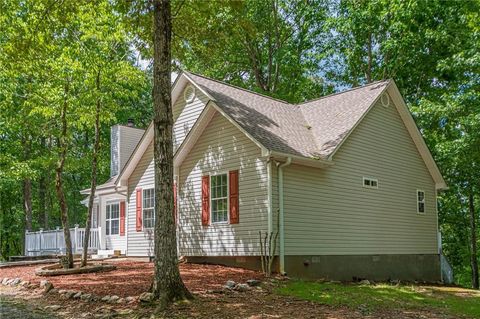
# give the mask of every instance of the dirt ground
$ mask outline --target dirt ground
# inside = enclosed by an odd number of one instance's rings
[[[116,271],[98,273],[45,277],[36,276],[34,270],[42,266],[37,265],[6,268],[0,268],[0,278],[6,277],[11,278],[19,277],[23,280],[27,280],[33,283],[37,283],[45,279],[49,280],[53,284],[55,288],[62,289],[80,290],[87,293],[92,293],[98,295],[110,295],[114,294],[120,297],[135,296],[149,290],[153,272],[153,263],[142,260],[119,259],[107,262],[117,266]],[[259,279],[262,277],[261,273],[249,270],[213,265],[209,265],[189,264],[185,263],[180,265],[181,274],[187,287],[194,293],[200,293],[209,290],[221,289],[228,279],[243,283],[250,279]]]
[[[45,295],[38,289],[34,291],[26,289],[0,285],[0,297],[20,300],[41,309],[54,305],[60,307],[51,315],[61,318],[207,318],[246,318],[250,319],[269,318],[307,318],[346,319],[372,318],[389,319],[411,319],[415,318],[432,319],[453,319],[454,317],[428,311],[409,311],[398,309],[390,309],[370,313],[364,309],[354,309],[342,307],[331,307],[276,294],[274,290],[282,281],[278,279],[264,279],[260,273],[248,270],[211,265],[182,264],[180,268],[182,277],[188,288],[194,293],[195,298],[192,302],[173,305],[165,312],[157,313],[154,304],[131,304],[113,305],[102,302],[88,302],[62,299],[59,295],[50,293]],[[113,272],[52,277],[47,278],[58,289],[72,289],[102,295],[135,296],[149,289],[153,269],[151,263],[134,260],[119,260],[114,262],[119,268]],[[0,269],[0,277],[18,277],[35,283],[45,278],[34,275],[34,271],[38,266],[23,267],[19,267]],[[253,278],[262,280],[262,286],[245,292],[229,291],[220,291],[227,280],[242,282]]]

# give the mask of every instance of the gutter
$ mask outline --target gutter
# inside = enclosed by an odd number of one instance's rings
[[[278,165],[278,171],[279,205],[279,225],[280,247],[280,274],[285,275],[285,247],[284,224],[284,211],[283,176],[283,168],[290,165],[293,159],[289,155],[285,163]]]

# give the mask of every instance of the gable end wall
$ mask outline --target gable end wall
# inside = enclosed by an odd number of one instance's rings
[[[335,165],[325,169],[317,169],[294,165],[285,168],[285,255],[364,255],[387,254],[437,254],[437,227],[436,194],[434,182],[393,104],[386,108],[377,103],[352,133],[333,158]],[[424,190],[426,194],[426,214],[417,214],[416,189]],[[362,186],[363,176],[377,178],[379,189],[369,189]]]

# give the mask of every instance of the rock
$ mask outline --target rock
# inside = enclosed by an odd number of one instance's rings
[[[113,295],[112,295],[109,300],[110,303],[114,303],[118,301],[120,298],[119,296]]]
[[[11,278],[13,279],[8,279],[6,283],[6,285],[10,285],[15,279]]]
[[[38,288],[38,285],[34,284],[36,283],[32,283],[28,285],[27,288],[31,289],[35,289]]]
[[[47,293],[51,291],[54,287],[52,283],[51,282],[47,282],[43,287],[44,294],[45,293]]]
[[[77,293],[74,291],[68,291],[66,292],[65,292],[63,296],[65,299],[69,299],[73,298],[73,296]]]
[[[87,293],[86,294],[82,294],[80,298],[81,300],[86,301],[90,301],[92,299],[92,295]]]
[[[19,278],[15,278],[10,284],[11,286],[15,286],[19,284],[21,281],[21,279]]]
[[[370,281],[365,279],[366,280],[362,280],[358,283],[361,285],[370,285],[371,284]]]
[[[229,288],[230,289],[231,289],[235,288],[236,284],[233,280],[229,280],[227,281],[225,286]]]
[[[45,310],[57,311],[63,307],[59,305],[52,305],[44,307]]]
[[[3,285],[7,285],[7,283],[9,280],[9,278],[5,277],[4,279],[3,277],[2,284]]]
[[[247,284],[237,284],[234,289],[237,291],[242,292],[246,291],[250,289],[250,286]]]
[[[106,297],[105,295],[102,299],[101,297],[101,301],[108,302],[109,302],[111,297],[108,295]]]
[[[259,286],[261,282],[261,281],[254,279],[250,279],[252,280],[247,280],[247,282],[246,283],[251,287]]]
[[[139,297],[139,300],[142,302],[150,302],[152,301],[154,296],[152,295],[154,294],[147,292],[142,293]]]
[[[66,290],[62,289],[57,292],[61,295],[62,295],[66,293],[68,291]]]
[[[74,299],[80,299],[81,295],[82,297],[82,292],[76,292],[73,296]]]
[[[24,287],[28,287],[30,285],[30,281],[22,281],[20,284],[20,286]]]
[[[137,299],[134,297],[130,296],[125,298],[126,302],[131,303],[135,301]]]
[[[58,293],[58,289],[54,288],[50,290],[50,294],[53,294]]]
[[[125,303],[125,299],[123,298],[119,298],[116,303],[119,304],[121,304]]]
[[[43,280],[41,281],[40,282],[40,288],[44,288],[45,286],[49,281],[47,280]]]

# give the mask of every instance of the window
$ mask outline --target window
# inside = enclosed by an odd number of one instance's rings
[[[211,200],[211,217],[212,223],[217,223],[228,222],[228,179],[227,174],[223,174],[219,175],[211,176],[210,186]]]
[[[116,203],[111,203],[106,205],[106,235],[119,235],[119,214],[119,204],[118,202]]]
[[[417,212],[420,213],[424,213],[426,212],[425,207],[425,192],[421,190],[417,190]]]
[[[155,209],[154,211],[155,203],[154,190],[153,188],[151,189],[144,189],[143,192],[143,224],[144,228],[153,228],[155,224]]]
[[[91,227],[94,228],[98,228],[98,218],[99,206],[98,204],[94,204],[93,211],[92,209],[92,214]]]
[[[363,186],[367,188],[378,188],[378,181],[377,179],[371,178],[363,177]]]

